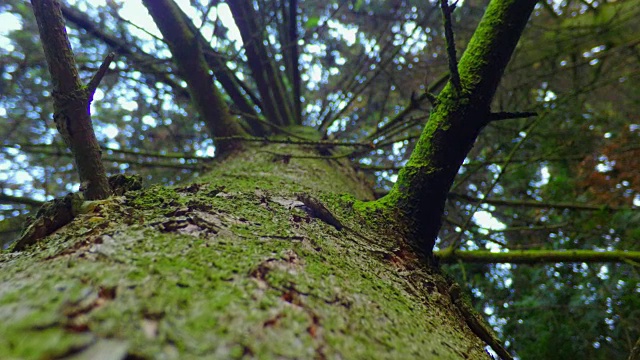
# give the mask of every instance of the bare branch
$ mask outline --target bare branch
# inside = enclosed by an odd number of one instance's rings
[[[448,0],[441,0],[440,2],[444,23],[445,35],[447,47],[447,51],[449,62],[449,71],[451,75],[451,80],[452,84],[457,91],[461,90],[460,76],[458,71],[458,67],[453,30],[452,25],[451,14],[455,9],[457,5],[457,0],[452,5],[448,5]]]

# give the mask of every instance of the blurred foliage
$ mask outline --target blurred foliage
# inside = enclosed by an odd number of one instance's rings
[[[571,1],[539,3],[502,82],[494,103],[494,111],[538,111],[539,117],[499,121],[486,126],[451,191],[478,199],[534,200],[547,205],[539,207],[493,205],[456,197],[448,203],[438,245],[441,249],[456,241],[465,249],[551,249],[640,250],[640,26],[639,0],[600,2]],[[419,0],[300,1],[298,13],[303,119],[310,126],[327,125],[331,138],[375,142],[377,149],[351,152],[354,163],[373,181],[382,194],[390,188],[397,171],[407,159],[428,115],[430,105],[426,102],[388,131],[381,131],[416,97],[448,71],[441,20],[437,4]],[[62,3],[78,11],[96,27],[92,31],[68,21],[68,29],[83,79],[89,79],[109,50],[123,53],[103,81],[90,110],[102,145],[109,173],[131,172],[143,175],[148,183],[172,184],[204,172],[216,146],[194,114],[183,83],[170,62],[168,52],[138,1],[68,1]],[[640,276],[637,264],[551,264],[532,266],[456,264],[446,270],[467,284],[477,306],[520,358],[624,359],[640,335]],[[78,188],[71,158],[62,146],[51,117],[51,89],[34,19],[27,1],[5,0],[0,6],[0,15],[6,26],[0,30],[0,185],[0,219],[27,214],[34,206],[13,198],[45,200]],[[191,0],[179,2],[214,50],[225,56],[228,66],[246,83],[248,91],[255,90],[243,50],[224,1]],[[487,1],[467,0],[453,13],[458,55],[462,52],[482,14]],[[279,6],[290,3],[283,0],[256,1],[274,61],[280,64],[278,34],[280,27]],[[601,206],[598,212],[556,206],[560,203],[584,203]],[[113,36],[118,44],[106,45],[104,36]],[[614,212],[608,207],[627,208]]]

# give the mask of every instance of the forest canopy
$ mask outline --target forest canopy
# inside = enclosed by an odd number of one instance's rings
[[[637,0],[601,1],[542,1],[537,4],[498,87],[490,110],[503,120],[488,122],[465,159],[449,191],[436,244],[444,270],[465,285],[477,310],[485,316],[509,349],[522,358],[625,359],[640,336],[640,275],[637,262],[545,258],[545,250],[640,251],[640,22],[640,4]],[[412,153],[435,103],[431,97],[441,92],[451,75],[445,27],[438,1],[388,0],[327,1],[261,0],[243,10],[237,1],[175,0],[194,41],[215,80],[215,86],[233,124],[249,134],[241,140],[253,143],[323,141],[334,144],[327,156],[350,159],[359,174],[374,186],[377,198],[389,193]],[[111,51],[116,55],[94,96],[90,111],[107,174],[140,174],[146,184],[175,185],[210,171],[213,157],[236,135],[212,128],[203,115],[203,106],[190,90],[169,45],[141,1],[61,0],[69,38],[83,84],[91,79]],[[0,64],[0,234],[4,249],[19,235],[25,217],[45,202],[81,188],[72,155],[57,132],[53,117],[52,85],[31,4],[18,0],[4,0],[0,8]],[[487,5],[488,1],[460,1],[450,17],[457,55],[464,53]],[[465,251],[485,250],[499,254],[539,251],[532,259],[518,261],[493,257],[446,258],[446,249]],[[319,132],[301,138],[293,128],[300,123]],[[234,14],[250,11],[254,22],[242,25]],[[243,43],[244,31],[259,35],[256,43]],[[291,136],[271,138],[274,129]]]

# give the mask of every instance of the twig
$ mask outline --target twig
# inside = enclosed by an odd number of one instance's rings
[[[239,111],[235,110],[230,110],[231,114],[240,116],[250,118],[255,121],[273,128],[277,130],[279,133],[303,140],[309,140],[308,138],[298,135],[288,130],[269,121],[254,115]]]
[[[267,153],[287,159],[295,158],[302,159],[318,159],[333,160],[348,157],[352,154],[352,152],[348,152],[341,154],[331,156],[311,155],[296,155],[280,153],[269,151],[262,151],[266,153]]]
[[[106,73],[111,63],[114,59],[116,55],[114,52],[110,52],[106,57],[96,73],[89,82],[86,87],[86,91],[87,97],[89,104],[92,102],[94,94],[102,79]]]

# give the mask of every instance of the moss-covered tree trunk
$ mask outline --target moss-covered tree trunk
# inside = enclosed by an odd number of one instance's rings
[[[373,192],[347,164],[334,160],[299,158],[295,156],[315,154],[315,150],[282,145],[249,149],[217,163],[214,171],[189,183],[170,188],[157,186],[85,205],[85,213],[26,252],[1,254],[0,261],[0,358],[58,358],[79,352],[91,359],[101,354],[139,358],[262,358],[435,359],[488,358],[482,341],[470,330],[449,295],[450,283],[411,254],[392,218],[366,217],[353,209],[355,199],[370,200]],[[316,209],[310,209],[298,199],[317,198],[343,226],[328,225]]]

